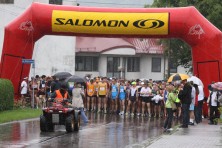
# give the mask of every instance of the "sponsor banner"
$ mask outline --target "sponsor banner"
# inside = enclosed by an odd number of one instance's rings
[[[52,32],[68,32],[86,34],[118,34],[131,35],[135,34],[138,35],[168,35],[169,19],[169,13],[133,13],[99,12],[85,12],[67,11],[53,10],[52,17]]]

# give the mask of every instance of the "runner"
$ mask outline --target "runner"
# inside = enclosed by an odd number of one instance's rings
[[[147,106],[148,114],[149,116],[151,112],[150,108],[151,98],[149,96],[151,95],[152,91],[146,82],[145,84],[144,82],[144,85],[141,90],[140,94],[142,98],[142,116],[145,116],[145,106]]]
[[[39,106],[44,108],[45,106],[46,108],[46,77],[47,76],[43,75],[42,74],[39,86],[39,92],[38,90],[39,100]]]
[[[112,100],[110,109],[110,113],[117,113],[118,109],[117,102],[118,104],[117,100],[118,102],[117,98],[118,100],[119,89],[117,83],[116,78],[114,78],[112,79],[112,83],[111,90],[112,88],[111,93],[111,98]]]
[[[94,111],[94,101],[95,87],[93,79],[90,79],[89,83],[88,81],[87,84],[87,109],[89,112],[91,108],[91,111]]]
[[[33,102],[34,100],[34,104],[32,105],[35,105],[31,107],[36,108],[38,109],[37,100],[38,85],[36,79],[33,77],[32,76],[29,86],[30,84],[29,88],[30,96],[31,94],[31,99],[35,98],[34,99]],[[33,91],[34,89],[34,92]],[[34,97],[33,95],[34,94]]]
[[[27,96],[28,91],[28,87],[27,80],[28,82],[28,77],[23,78],[23,81],[22,81],[20,90],[21,94],[21,104],[24,108],[25,107],[25,103],[26,103],[25,97]]]
[[[119,94],[120,107],[120,111],[119,115],[124,115],[125,108],[125,104],[126,92],[126,86],[123,84],[125,84],[124,81],[120,81]]]
[[[98,98],[97,93],[98,95],[98,90],[100,79],[97,77],[95,77],[94,80],[95,81],[94,84],[95,91],[94,94],[94,105],[96,106],[92,106],[95,110],[96,111],[97,110],[98,112]]]
[[[107,96],[107,85],[104,80],[103,77],[101,80],[103,81],[99,83],[98,86],[98,95],[97,93],[98,101],[98,109],[97,113],[100,113],[101,111],[101,109],[102,103],[103,105],[106,100]],[[106,114],[107,110],[106,112],[107,108],[105,104],[104,107],[104,111]]]
[[[144,85],[144,82],[139,81],[137,84],[137,88],[138,92],[136,93],[138,93],[137,98],[138,102],[137,100],[137,116],[140,116],[141,111],[142,107],[142,98],[140,94],[141,90]]]
[[[134,116],[134,112],[136,101],[137,91],[136,82],[133,82],[131,83],[132,85],[130,88],[129,100],[128,101],[127,111],[125,115],[128,116],[126,115],[130,114],[130,109],[131,111],[131,116]],[[132,106],[132,111],[131,109]]]
[[[160,91],[157,91],[157,95],[155,95],[152,99],[153,102],[154,100],[154,110],[155,114],[154,117],[158,117],[156,118],[160,117],[160,108],[161,100],[163,100],[163,98],[160,94]]]
[[[104,81],[107,85],[107,95],[105,99],[104,97],[104,102],[102,108],[104,108],[104,113],[106,114],[108,110],[109,106],[108,107],[108,103],[110,88],[110,83],[107,78],[108,77],[104,77]]]

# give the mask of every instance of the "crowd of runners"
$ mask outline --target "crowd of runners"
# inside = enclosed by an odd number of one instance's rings
[[[85,94],[83,102],[84,102],[85,111],[100,113],[118,114],[122,115],[131,116],[135,116],[162,117],[166,116],[165,104],[168,96],[169,90],[175,90],[178,94],[181,88],[183,88],[183,84],[176,82],[172,83],[168,83],[164,81],[154,81],[151,79],[145,80],[137,79],[129,81],[120,79],[103,77],[96,77],[88,80],[85,84],[82,84],[82,88]],[[46,107],[46,103],[51,93],[60,88],[62,82],[54,77],[47,77],[44,75],[40,77],[37,75],[36,77],[31,79],[28,83],[28,93],[31,99],[34,93],[35,107],[38,108]],[[177,110],[174,115],[177,119],[181,117],[181,104],[179,99],[177,97],[176,104]],[[71,90],[73,86],[67,85],[67,90]],[[24,78],[25,82],[28,78]],[[70,97],[73,94],[69,93]]]
[[[125,115],[127,116],[129,115],[133,116],[137,115],[138,116],[161,117],[165,116],[164,107],[164,91],[167,85],[164,81],[153,82],[152,79],[146,80],[140,80],[140,79],[129,81],[113,78],[109,79],[105,77],[97,77],[93,79],[90,79],[87,83],[85,91],[86,95],[85,100],[85,106],[88,112],[89,111],[100,113],[100,112],[105,113]]]

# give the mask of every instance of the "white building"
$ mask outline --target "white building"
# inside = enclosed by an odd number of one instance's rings
[[[92,74],[92,76],[110,76],[123,77],[127,79],[140,78],[151,78],[157,80],[162,80],[166,71],[167,67],[165,63],[166,61],[162,54],[150,53],[145,54],[136,52],[136,47],[132,44],[126,48],[121,47],[117,48],[117,47],[108,49],[104,48],[99,52],[85,52],[79,51],[76,46],[76,37],[60,36],[52,36],[46,35],[35,43],[33,58],[35,60],[35,74],[42,75],[52,75],[57,72],[62,71],[66,71],[76,75],[83,76],[86,74]],[[122,7],[142,7],[146,4],[151,4],[153,0],[139,0],[135,1],[131,0],[124,0],[120,1],[116,0],[105,1],[101,0],[56,0],[0,0],[0,16],[1,20],[0,25],[0,56],[3,45],[4,35],[4,28],[7,24],[20,15],[34,2],[47,3],[56,3],[66,5],[77,5],[77,2],[81,6]],[[91,69],[80,69],[81,63],[74,63],[84,57],[93,57],[97,58],[98,66],[94,65],[94,70],[92,66]],[[183,68],[178,68],[177,71],[183,73],[185,72]],[[29,76],[32,76],[34,71],[32,68]],[[78,50],[77,57],[75,51]],[[92,47],[92,45],[88,45],[88,47]],[[110,67],[111,64],[113,68]],[[131,57],[131,60],[128,58]]]
[[[91,73],[92,77],[97,76],[104,76],[122,78],[129,79],[142,78],[158,80],[163,80],[167,73],[168,66],[167,60],[163,55],[163,49],[165,48],[158,44],[159,39],[129,38],[108,38],[76,37],[76,50],[75,71],[76,75],[84,76]],[[170,72],[173,73],[182,72],[182,68],[171,65]]]

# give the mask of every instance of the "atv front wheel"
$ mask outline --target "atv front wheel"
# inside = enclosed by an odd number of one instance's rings
[[[74,119],[73,115],[71,115],[66,118],[65,128],[66,126],[66,131],[69,132],[73,132],[74,130]]]

